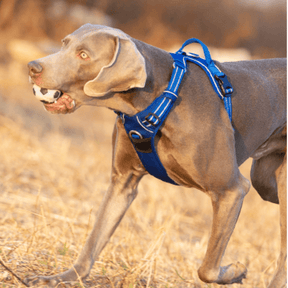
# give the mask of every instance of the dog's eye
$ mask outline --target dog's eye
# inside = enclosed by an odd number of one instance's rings
[[[83,59],[86,59],[90,57],[84,52],[82,52],[78,55]]]

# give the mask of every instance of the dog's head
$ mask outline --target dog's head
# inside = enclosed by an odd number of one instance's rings
[[[63,44],[59,52],[37,60],[32,61],[28,64],[29,70],[30,81],[34,86],[34,93],[38,99],[44,103],[46,110],[55,113],[70,113],[83,104],[88,104],[92,98],[106,96],[107,94],[121,92],[134,88],[144,88],[147,77],[144,58],[141,54],[132,40],[129,36],[120,30],[98,25],[86,24],[62,40]]]

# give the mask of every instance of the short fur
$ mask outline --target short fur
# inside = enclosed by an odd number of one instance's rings
[[[286,59],[263,60],[222,63],[215,63],[226,74],[234,89],[232,97],[233,113],[232,126],[222,102],[215,93],[204,71],[196,65],[190,63],[179,90],[179,98],[161,129],[161,135],[157,144],[158,154],[170,178],[180,185],[201,190],[211,197],[213,209],[213,223],[211,235],[203,262],[198,271],[199,277],[205,282],[222,284],[241,283],[246,274],[246,267],[240,263],[221,266],[221,260],[238,218],[244,198],[250,187],[249,181],[242,176],[238,168],[249,156],[254,158],[251,174],[252,184],[264,200],[280,203],[281,223],[281,250],[275,275],[269,287],[274,288],[284,287],[286,282],[286,111]],[[44,88],[60,90],[76,102],[75,108],[67,108],[63,113],[72,112],[83,104],[101,106],[132,115],[144,109],[165,90],[171,77],[173,60],[167,52],[134,39],[119,30],[102,26],[86,24],[65,38],[60,52],[29,63],[29,72],[33,82]],[[61,281],[70,281],[78,279],[76,273],[83,279],[89,275],[90,269],[116,228],[137,194],[137,185],[146,172],[138,158],[122,124],[121,119],[117,118],[113,134],[113,159],[111,183],[100,206],[94,226],[79,257],[72,268],[62,274],[46,277],[42,276],[25,280],[30,284],[44,284],[54,287]],[[51,110],[57,111],[57,103],[45,105]],[[89,57],[84,59],[80,57],[83,50]]]

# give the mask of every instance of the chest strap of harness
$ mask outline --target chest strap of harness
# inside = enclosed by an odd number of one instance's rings
[[[231,122],[232,118],[232,111],[231,96],[233,89],[226,76],[214,63],[211,57],[207,46],[198,39],[193,38],[186,41],[176,53],[170,53],[174,60],[173,67],[174,67],[170,81],[166,90],[158,97],[144,110],[131,117],[120,112],[116,112],[122,120],[126,131],[143,165],[148,173],[161,180],[178,186],[168,175],[163,165],[160,160],[155,147],[154,139],[159,129],[168,115],[178,97],[178,90],[182,80],[187,70],[187,61],[194,63],[203,69],[206,73],[216,93],[223,102]],[[192,43],[199,43],[203,48],[205,59],[200,58],[197,54],[183,52],[183,48]]]

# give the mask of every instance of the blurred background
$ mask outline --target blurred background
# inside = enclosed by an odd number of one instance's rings
[[[86,23],[106,25],[121,29],[133,37],[172,52],[178,49],[181,44],[190,37],[198,38],[211,48],[212,57],[220,61],[233,60],[231,61],[282,57],[286,57],[286,0],[195,0],[191,1],[177,0],[103,0],[99,1],[89,0],[0,0],[0,83],[2,87],[14,80],[17,72],[17,84],[26,82],[26,78],[19,81],[28,61],[56,51],[60,48],[60,40],[67,35]]]
[[[261,58],[276,57],[285,57],[286,53],[286,0],[221,0],[217,1],[209,0],[194,0],[188,1],[182,0],[102,0],[98,1],[90,0],[0,0],[0,37],[2,43],[17,38],[35,41],[46,40],[53,40],[57,42],[65,35],[70,33],[85,23],[101,24],[120,28],[130,35],[136,38],[165,49],[193,37],[199,38],[209,46],[225,48],[246,48],[253,57]]]
[[[286,0],[278,0],[98,0],[0,0],[0,255],[0,259],[23,278],[39,274],[55,274],[70,267],[77,256],[95,219],[95,212],[109,184],[112,153],[111,136],[116,114],[103,108],[83,107],[70,115],[53,115],[44,111],[42,104],[33,97],[32,86],[28,82],[27,62],[60,50],[60,40],[85,23],[108,25],[122,30],[133,37],[174,53],[189,38],[198,38],[208,45],[213,59],[221,61],[232,61],[286,57]],[[149,287],[217,287],[200,282],[196,272],[200,265],[206,249],[211,223],[211,205],[209,197],[198,191],[169,185],[146,175],[139,185],[139,195],[95,265],[85,287]],[[238,260],[247,266],[249,272],[242,288],[266,287],[275,269],[279,250],[279,216],[278,205],[264,202],[252,188],[246,197],[242,212],[223,261],[225,265]],[[0,284],[16,287],[23,286],[0,265]],[[249,178],[251,158],[239,168],[245,177]],[[241,287],[237,283],[226,287]]]

